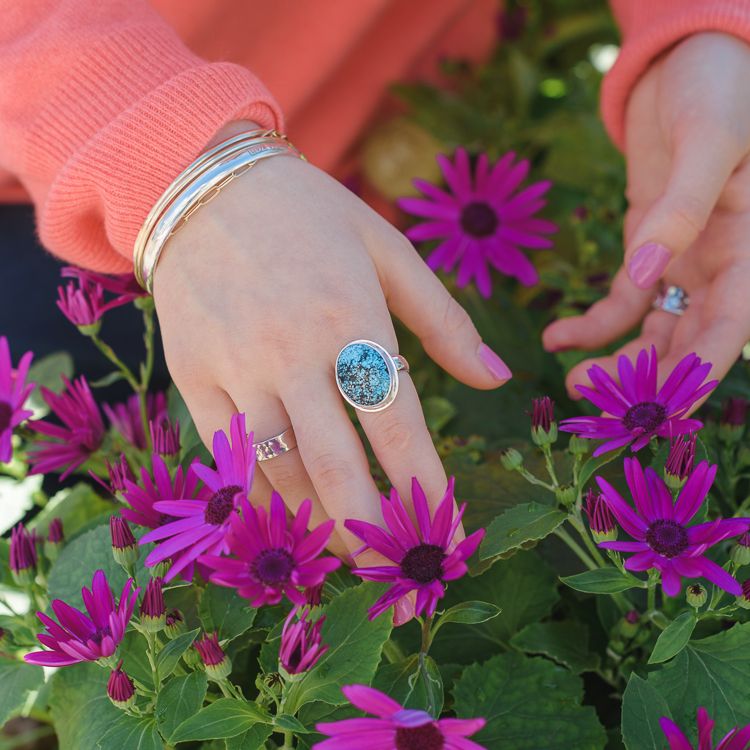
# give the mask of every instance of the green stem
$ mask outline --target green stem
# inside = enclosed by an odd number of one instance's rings
[[[599,567],[605,567],[606,563],[600,551],[591,538],[579,515],[570,515],[567,520],[575,528],[579,536],[586,546],[594,560],[598,563]]]
[[[656,607],[656,583],[649,581],[649,585],[647,595],[647,612],[649,613],[654,611]]]
[[[399,645],[395,641],[389,640],[385,642],[383,649],[383,655],[390,664],[397,663],[405,659],[405,655]]]
[[[554,494],[555,487],[547,482],[540,480],[523,467],[520,467],[516,469],[524,478],[528,482],[533,485],[543,487]]]
[[[92,341],[102,354],[113,364],[118,368],[135,393],[139,393],[140,384],[131,370],[116,354],[113,349],[96,335],[91,337]]]
[[[281,750],[294,750],[294,736],[293,732],[289,731],[284,731],[284,744]]]
[[[148,645],[147,654],[151,670],[155,693],[158,695],[160,688],[160,682],[156,660],[157,650],[157,637],[156,633],[147,630],[144,635],[145,635]]]
[[[553,533],[561,539],[584,564],[590,570],[595,570],[599,567],[594,561],[574,539],[563,529],[558,527]]]
[[[432,639],[432,629],[433,615],[426,617],[422,624],[422,636],[420,652],[426,655],[429,651]]]
[[[559,488],[559,482],[555,471],[552,456],[551,446],[546,444],[542,448],[543,454],[544,454],[546,470],[552,481],[554,488]]]

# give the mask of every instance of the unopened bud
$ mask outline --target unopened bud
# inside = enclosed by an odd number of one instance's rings
[[[128,675],[121,669],[123,661],[122,658],[110,675],[107,686],[107,693],[112,703],[118,708],[125,710],[131,707],[135,704],[136,698],[134,683]]]
[[[571,485],[563,485],[555,489],[555,495],[557,499],[563,506],[570,507],[574,504],[577,498],[577,488]]]
[[[501,465],[508,471],[513,471],[519,468],[523,465],[523,457],[519,451],[514,448],[507,448],[500,456]]]
[[[591,443],[588,439],[581,438],[576,435],[572,435],[569,440],[568,449],[570,453],[576,456],[583,456],[588,454],[591,449]]]
[[[215,632],[210,636],[206,635],[194,644],[196,649],[199,653],[208,677],[216,681],[221,681],[227,678],[230,673],[232,668],[230,659],[224,652],[218,642],[218,636]]]
[[[531,419],[532,423],[531,432],[532,439],[535,444],[541,447],[550,445],[556,441],[558,436],[558,429],[557,424],[554,419],[554,402],[547,396],[534,399],[532,403],[532,412]]]
[[[140,623],[142,628],[149,632],[157,632],[163,629],[166,624],[166,610],[163,593],[161,578],[156,577],[149,580],[140,609]]]
[[[589,489],[584,499],[583,508],[588,518],[590,527],[594,540],[598,543],[617,540],[618,534],[618,529],[616,521],[603,496],[591,489]]]
[[[699,583],[695,583],[687,586],[686,593],[686,598],[688,605],[696,609],[697,609],[703,606],[707,600],[707,591],[705,587]]]
[[[738,537],[730,553],[731,559],[736,566],[739,567],[750,564],[750,532],[746,532]]]
[[[114,515],[110,517],[110,527],[112,551],[115,561],[128,571],[138,561],[139,555],[139,550],[134,536],[126,520],[120,516]]]
[[[21,523],[12,529],[9,556],[9,565],[14,581],[21,586],[29,586],[36,578],[37,555],[35,539]]]
[[[47,537],[44,543],[44,551],[46,558],[52,562],[56,560],[63,545],[64,541],[63,525],[60,518],[56,517],[51,521],[48,531]]]
[[[183,616],[180,610],[175,608],[176,609],[171,609],[166,613],[165,628],[165,632],[168,638],[172,639],[185,632],[186,631],[186,627]]]
[[[665,482],[670,489],[677,490],[681,489],[692,472],[694,466],[697,435],[694,433],[687,436],[680,436],[672,442],[665,466],[664,475]]]

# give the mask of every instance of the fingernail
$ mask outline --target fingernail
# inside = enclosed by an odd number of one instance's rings
[[[481,343],[477,351],[478,356],[488,370],[497,381],[504,382],[508,380],[512,377],[512,372],[500,357],[491,349],[486,344]]]
[[[647,243],[637,249],[628,264],[628,274],[633,283],[640,288],[645,289],[653,286],[663,273],[671,258],[671,251],[663,245],[658,243]]]
[[[411,620],[415,614],[414,604],[408,596],[405,596],[398,600],[394,606],[393,619],[394,626],[400,626]]]

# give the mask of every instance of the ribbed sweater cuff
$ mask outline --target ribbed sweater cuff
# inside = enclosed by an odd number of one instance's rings
[[[132,268],[132,244],[150,208],[170,183],[188,165],[223,125],[235,119],[250,119],[265,127],[284,128],[281,112],[271,95],[247,69],[230,63],[210,63],[194,56],[167,27],[127,28],[101,42],[101,50],[88,50],[69,78],[71,85],[62,87],[41,113],[26,143],[26,172],[39,213],[39,231],[42,242],[68,261],[105,272],[120,272]]]
[[[683,39],[695,33],[711,31],[725,32],[750,42],[750,0],[680,0],[674,3],[663,0],[625,0],[628,4],[624,12],[627,16],[627,26],[624,30],[624,42],[616,63],[604,79],[601,100],[603,121],[610,136],[620,150],[624,148],[625,138],[624,129],[625,113],[629,96],[633,88],[655,58]]]

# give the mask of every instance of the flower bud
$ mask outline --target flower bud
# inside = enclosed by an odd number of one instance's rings
[[[179,420],[172,424],[167,417],[157,422],[149,420],[149,429],[154,452],[166,458],[178,455],[180,451],[180,431]]]
[[[128,524],[127,520],[119,516],[114,515],[110,517],[110,526],[112,550],[114,558],[121,566],[127,570],[133,566],[138,560],[139,556],[139,552],[136,540]]]
[[[37,553],[35,540],[22,524],[19,524],[12,529],[11,536],[9,558],[9,565],[14,581],[21,586],[28,586],[35,580],[37,569]]]
[[[60,518],[55,517],[51,522],[48,531],[47,537],[44,543],[44,553],[48,560],[54,562],[57,558],[64,542],[63,524]]]
[[[664,470],[664,477],[666,485],[674,490],[680,490],[691,474],[694,466],[697,435],[694,433],[687,436],[679,436],[672,442]]]
[[[163,629],[166,624],[166,609],[163,595],[162,582],[162,578],[156,577],[149,580],[140,609],[140,623],[142,628],[149,632],[157,632]]]
[[[738,567],[750,564],[750,530],[738,536],[731,550],[730,554],[732,562]]]
[[[136,698],[134,683],[128,675],[121,669],[123,661],[121,658],[116,667],[111,673],[107,685],[107,693],[112,703],[119,709],[126,710],[135,704]]]
[[[554,418],[554,402],[547,396],[533,399],[532,406],[532,421],[531,434],[533,442],[540,447],[550,445],[556,441],[558,436],[558,428]]]
[[[618,629],[621,636],[627,639],[633,638],[639,630],[640,618],[640,614],[637,610],[631,609],[625,615],[619,623]]]
[[[172,639],[185,632],[186,632],[186,627],[182,613],[179,609],[174,608],[167,611],[165,621],[165,632],[168,638]]]
[[[743,436],[745,429],[748,407],[748,400],[738,397],[736,398],[730,398],[725,402],[720,420],[718,433],[720,438],[724,442],[729,444],[738,442]]]
[[[736,604],[742,608],[746,609],[750,609],[750,578],[742,584],[742,594],[736,598]]]
[[[585,456],[591,451],[591,442],[588,440],[575,435],[571,435],[568,445],[569,452],[575,456]]]
[[[576,501],[578,493],[576,487],[569,485],[563,485],[555,489],[555,495],[558,501],[565,507],[571,507]]]
[[[614,517],[602,495],[589,488],[585,497],[583,508],[588,518],[590,527],[594,540],[598,543],[617,540],[618,534],[618,528]]]
[[[171,568],[172,562],[172,558],[167,558],[148,569],[151,577],[156,578],[164,578]]]
[[[312,607],[319,606],[322,601],[322,594],[325,583],[321,583],[314,586],[309,586],[305,588],[304,593],[307,604]]]
[[[686,598],[688,605],[696,609],[698,609],[704,605],[707,600],[708,594],[706,588],[698,582],[687,586],[686,593]]]
[[[200,656],[204,666],[207,676],[216,681],[221,681],[227,678],[231,671],[232,667],[230,659],[224,652],[218,642],[218,636],[215,631],[210,637],[207,633],[198,641],[194,645]]]
[[[303,610],[293,609],[286,620],[282,631],[279,655],[279,662],[287,674],[300,674],[311,669],[328,650],[328,646],[322,643],[321,634],[322,625],[326,618],[323,616],[313,623],[308,621],[309,610]]]
[[[508,471],[513,471],[519,468],[523,465],[523,457],[519,451],[514,448],[507,448],[500,456],[501,465]]]

